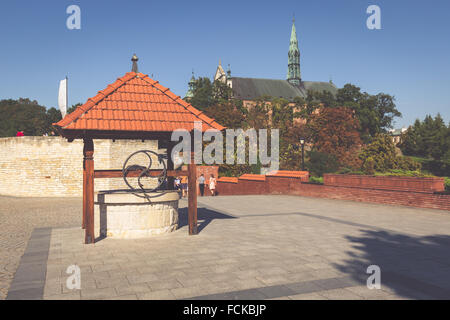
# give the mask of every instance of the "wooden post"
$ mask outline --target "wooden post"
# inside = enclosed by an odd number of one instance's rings
[[[188,168],[188,215],[189,235],[195,235],[198,233],[197,226],[197,184],[196,169],[196,165],[194,161],[194,153],[192,153],[190,165],[189,163]]]
[[[171,155],[174,145],[173,142],[169,141],[166,148],[167,152],[167,157],[168,155],[167,162],[167,170],[174,170],[174,163],[172,158]],[[174,183],[175,177],[171,176],[168,176],[167,179],[167,189],[170,190],[174,190]]]
[[[86,144],[84,144],[83,149],[83,193],[83,206],[82,225],[82,229],[85,229],[86,227],[86,194],[85,189],[87,176],[86,175],[86,155],[85,157],[86,151]]]
[[[85,178],[83,182],[83,201],[85,229],[85,244],[94,243],[95,239],[94,228],[94,161],[93,157],[94,151],[94,146],[92,138],[83,138],[84,144],[83,152],[84,160],[84,173],[83,175]]]

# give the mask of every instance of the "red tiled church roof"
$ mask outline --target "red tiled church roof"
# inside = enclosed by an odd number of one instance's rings
[[[120,78],[93,97],[88,99],[86,103],[81,106],[58,122],[53,124],[63,129],[78,130],[138,131],[161,132],[169,132],[179,129],[193,130],[195,121],[202,121],[202,131],[209,129],[223,130],[225,128],[189,104],[156,81],[141,73],[129,72],[124,76]]]

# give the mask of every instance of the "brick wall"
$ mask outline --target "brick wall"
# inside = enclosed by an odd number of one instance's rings
[[[365,188],[393,190],[423,192],[431,193],[444,191],[444,178],[440,177],[423,177],[419,178],[411,177],[383,176],[348,175],[330,174],[324,174],[324,184],[326,185],[358,187]]]
[[[302,178],[298,177],[276,176],[267,175],[265,181],[265,186],[261,186],[261,181],[244,180],[240,178],[235,178],[236,180],[231,180],[222,178],[218,180],[217,192],[221,195],[267,194],[275,194],[296,195],[312,197],[347,200],[378,203],[419,207],[446,210],[450,210],[450,195],[435,193],[431,193],[428,191],[389,190],[357,186],[347,186],[325,185],[312,184],[307,182],[302,182]]]
[[[82,196],[82,178],[83,144],[82,140],[76,140],[70,143],[60,137],[27,137],[20,137],[0,138],[0,194],[4,195],[17,196],[43,197],[48,196]],[[95,169],[122,169],[123,163],[132,152],[144,149],[158,151],[158,141],[124,140],[94,140],[94,161]],[[127,187],[121,178],[112,179],[95,179],[95,191],[113,189],[123,189]]]

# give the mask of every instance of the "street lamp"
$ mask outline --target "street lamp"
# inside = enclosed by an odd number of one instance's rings
[[[304,138],[300,138],[301,149],[302,153],[302,171],[306,170],[305,169],[304,164],[304,146],[305,142]]]

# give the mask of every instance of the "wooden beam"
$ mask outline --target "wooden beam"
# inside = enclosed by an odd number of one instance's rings
[[[85,229],[86,227],[86,191],[85,193],[87,181],[86,168],[85,148],[84,146],[83,148],[83,193],[83,206],[82,225],[82,229]]]
[[[194,161],[194,153],[192,153],[191,162],[188,166],[188,215],[189,235],[195,235],[198,233],[197,224],[197,184],[196,169],[196,165]]]
[[[94,157],[93,159],[94,151],[94,147],[93,140],[89,138],[83,139],[84,143],[83,151],[84,161],[85,166],[84,169],[86,177],[83,186],[83,197],[85,212],[85,243],[90,244],[95,242],[94,225]]]
[[[94,170],[94,178],[119,178],[123,177],[123,171],[120,169],[111,169],[109,170]],[[176,170],[168,170],[167,172],[167,176],[171,177],[178,176],[188,176],[188,171]],[[138,170],[134,170],[136,171],[129,171],[128,173],[128,177],[138,177],[142,171]],[[149,173],[150,176],[158,176],[162,171],[163,170],[155,169],[151,169]]]
[[[64,137],[71,140],[78,139],[113,139],[120,140],[118,139],[133,140],[160,140],[158,141],[166,140],[170,140],[172,132],[162,132],[140,131],[121,131],[99,130],[87,130],[67,129],[63,129],[56,127],[59,133]]]

